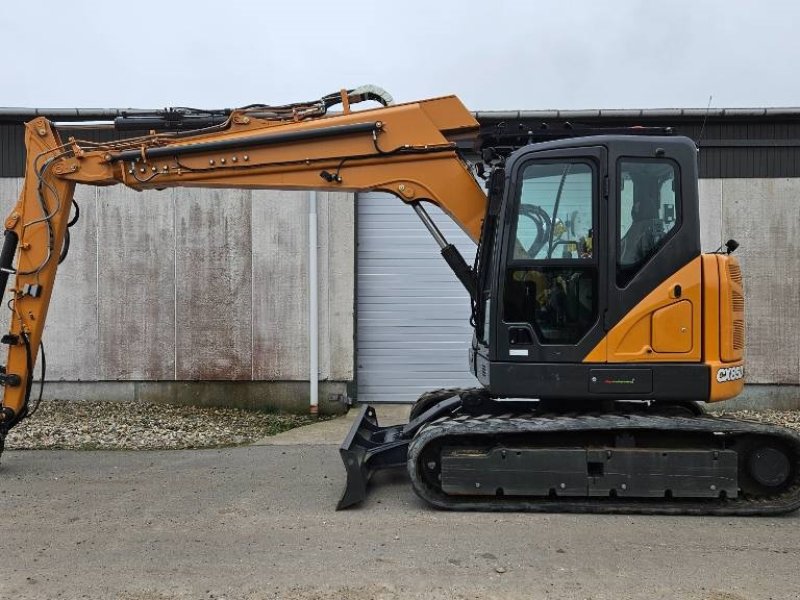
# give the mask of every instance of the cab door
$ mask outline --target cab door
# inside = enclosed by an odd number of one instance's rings
[[[493,306],[494,328],[493,360],[507,362],[564,363],[580,362],[605,335],[603,318],[607,305],[608,272],[607,247],[608,216],[606,206],[608,191],[606,148],[600,145],[546,150],[529,150],[516,155],[509,166],[506,200],[503,209],[502,233],[496,265],[497,303]]]
[[[631,312],[645,297],[700,254],[699,216],[697,182],[697,151],[692,141],[682,137],[667,138],[654,137],[629,140],[618,140],[609,146],[609,185],[612,200],[608,204],[610,231],[608,252],[606,256],[610,275],[608,312],[605,317],[607,329],[611,329]]]

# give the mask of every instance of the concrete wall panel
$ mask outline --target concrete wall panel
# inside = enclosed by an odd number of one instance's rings
[[[176,246],[176,380],[250,380],[252,375],[251,192],[244,190],[175,189]]]
[[[324,202],[328,209],[327,220],[328,252],[320,256],[327,264],[327,298],[319,305],[326,308],[331,325],[328,332],[327,357],[330,380],[353,380],[354,356],[355,240],[352,230],[355,217],[355,205],[353,195],[344,193],[326,193]]]
[[[318,355],[319,377],[324,380],[330,378],[330,363],[331,357],[330,334],[331,327],[329,299],[331,276],[330,278],[329,259],[332,244],[330,228],[331,218],[331,210],[329,193],[317,193],[317,213],[318,225],[317,254],[318,276],[318,322],[319,332]]]
[[[253,191],[253,285],[254,379],[307,380],[308,373],[308,193]],[[324,380],[351,380],[353,376],[354,348],[353,332],[354,312],[354,202],[352,193],[320,193],[318,197],[318,244],[317,248],[319,311],[319,377]]]
[[[22,179],[20,178],[0,178],[0,207],[2,207],[4,219],[5,217],[18,199],[20,191]]]
[[[701,238],[701,247],[704,252],[710,252],[716,250],[726,240],[722,240],[722,180],[715,179],[713,180],[699,180],[699,187]]]
[[[307,289],[308,267],[307,249],[308,245],[308,194],[282,191],[253,191],[252,216],[253,288],[253,378],[257,380],[308,380],[308,302]]]
[[[77,185],[74,197],[80,208],[80,219],[70,230],[71,241],[68,256],[58,270],[48,313],[57,317],[48,319],[43,339],[48,359],[47,377],[52,380],[89,381],[101,378],[98,348],[98,308],[97,241],[98,223],[97,216],[98,188]]]
[[[226,380],[275,382],[270,402],[281,402],[281,386],[308,381],[308,193],[290,192],[180,189],[139,193],[120,186],[98,188],[78,186],[75,196],[81,207],[81,219],[73,229],[70,256],[59,270],[45,334],[48,357],[48,380],[65,382],[57,390],[63,394],[68,384],[85,397],[99,398],[109,395],[101,384],[91,393],[75,382],[144,382],[155,396],[162,382],[176,380]],[[318,249],[320,316],[320,377],[330,381],[352,381],[354,356],[354,205],[352,193],[319,193]],[[0,208],[5,215],[17,200],[22,179],[0,177]],[[0,328],[6,329],[9,311],[1,310]],[[306,401],[293,392],[293,403]]]
[[[48,358],[47,378],[51,380],[95,380],[98,376],[97,332],[96,225],[96,188],[77,186],[74,197],[81,207],[81,219],[71,230],[71,247],[66,261],[59,267],[43,339]],[[0,178],[0,218],[4,219],[18,199],[22,184],[22,178]],[[9,296],[5,296],[0,316],[0,327],[4,333],[8,327],[10,312],[4,308]]]
[[[741,245],[735,254],[741,259],[745,280],[747,340],[747,380],[751,383],[800,384],[800,179],[727,179],[722,181],[722,239],[735,238]]]
[[[22,179],[18,178],[0,178],[0,218],[5,219],[5,216],[9,214],[19,195],[21,186]],[[0,307],[0,326],[3,332],[7,331],[8,327],[10,312],[3,307]]]
[[[98,189],[97,213],[98,217],[98,243],[99,259],[96,264],[98,283],[99,378],[105,380],[173,379],[175,375],[175,232],[173,191],[136,192],[120,186]],[[58,321],[68,311],[59,311]]]

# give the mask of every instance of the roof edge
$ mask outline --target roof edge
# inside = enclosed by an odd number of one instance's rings
[[[795,117],[800,118],[800,107],[757,107],[755,108],[667,108],[645,109],[588,109],[566,110],[555,109],[549,110],[494,110],[473,112],[474,117],[480,121],[526,120],[543,120],[552,119],[567,120],[604,118],[609,119],[639,119],[643,118],[668,119],[738,118],[779,117]]]

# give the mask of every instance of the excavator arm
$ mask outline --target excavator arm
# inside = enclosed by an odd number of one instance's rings
[[[364,99],[381,99],[379,94],[343,90],[338,96],[343,112],[326,114],[337,95],[327,96],[317,103],[270,107],[259,105],[232,111],[224,123],[186,133],[157,133],[116,142],[100,143],[73,139],[62,141],[52,124],[43,117],[26,124],[26,171],[20,198],[5,221],[5,236],[0,259],[0,293],[4,293],[10,276],[14,279],[4,296],[11,311],[10,328],[2,340],[8,347],[8,361],[0,376],[4,389],[0,422],[0,444],[7,431],[27,415],[33,374],[57,270],[67,243],[75,183],[102,185],[122,184],[138,190],[177,187],[201,187],[352,191],[373,190],[388,192],[413,205],[433,233],[437,232],[418,203],[425,200],[442,208],[473,240],[478,241],[487,197],[456,150],[455,139],[476,134],[478,123],[457,98],[452,96],[353,112],[349,104]],[[442,253],[468,288],[470,272],[459,255],[439,237]]]

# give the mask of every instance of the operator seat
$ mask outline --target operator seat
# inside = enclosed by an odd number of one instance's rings
[[[620,263],[625,266],[637,265],[650,257],[665,234],[663,221],[659,218],[659,203],[656,197],[652,197],[638,201],[635,201],[631,209],[632,223],[626,234],[622,237],[620,247]]]

